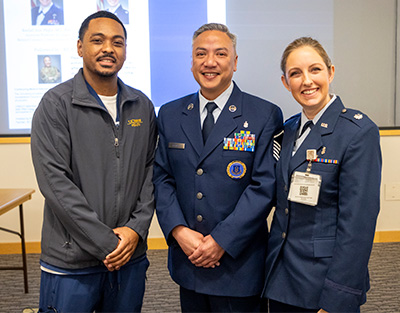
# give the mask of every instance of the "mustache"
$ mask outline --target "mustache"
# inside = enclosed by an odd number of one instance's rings
[[[97,62],[98,61],[103,58],[109,58],[113,60],[115,63],[116,59],[113,54],[107,53],[106,53],[101,56],[97,58]]]

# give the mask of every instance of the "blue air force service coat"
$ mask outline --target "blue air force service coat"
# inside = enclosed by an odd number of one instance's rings
[[[198,92],[167,104],[161,107],[158,118],[159,132],[159,142],[156,154],[154,177],[157,217],[169,245],[169,271],[174,281],[183,287],[204,294],[223,296],[249,296],[261,294],[264,279],[265,254],[267,245],[268,233],[266,218],[271,209],[275,190],[275,161],[273,157],[273,137],[282,127],[282,114],[280,109],[271,103],[243,92],[235,85],[232,95],[222,111],[204,147],[200,121]],[[221,265],[213,269],[197,268],[189,260],[171,234],[172,229],[179,225],[186,226],[205,235],[210,235],[226,251],[220,261]],[[235,147],[235,136],[237,150],[223,149],[229,146]]]
[[[51,10],[47,11],[40,25],[64,25],[64,17],[63,10],[54,4],[53,4],[50,9]],[[32,21],[32,25],[36,25],[37,19],[39,12],[40,6],[35,6],[31,11]]]
[[[313,309],[322,308],[329,312],[356,312],[361,304],[366,301],[366,293],[369,287],[368,265],[380,203],[381,157],[378,128],[367,116],[355,110],[345,109],[338,96],[313,128],[294,156],[292,152],[300,120],[300,114],[293,117],[285,123],[281,157],[277,165],[277,203],[272,224],[266,264],[267,280],[264,296],[288,304]],[[322,182],[317,206],[312,206],[289,201],[288,194],[292,174],[296,171],[305,172],[307,167],[306,149],[316,149],[319,159],[312,163],[311,173],[321,175]]]

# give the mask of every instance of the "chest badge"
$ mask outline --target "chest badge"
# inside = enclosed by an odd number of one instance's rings
[[[245,174],[247,169],[245,164],[243,162],[239,161],[233,161],[229,163],[227,167],[227,173],[230,178],[235,179],[241,179]]]

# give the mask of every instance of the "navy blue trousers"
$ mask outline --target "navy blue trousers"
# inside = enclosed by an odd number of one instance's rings
[[[180,287],[181,309],[183,313],[196,312],[260,312],[260,296],[244,297],[238,297],[216,296],[203,294],[190,290]]]
[[[148,258],[144,258],[138,262],[124,266],[118,271],[81,275],[60,275],[52,274],[42,271],[41,278],[39,312],[55,312],[59,313],[74,312],[119,312],[140,312],[142,305],[145,288],[145,283],[146,273],[149,263]]]

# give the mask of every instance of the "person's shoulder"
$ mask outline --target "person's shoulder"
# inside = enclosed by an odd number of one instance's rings
[[[125,15],[129,15],[129,11],[122,7],[122,5],[120,5],[117,10],[118,13],[121,13]]]
[[[46,97],[46,95],[51,96],[61,97],[66,93],[71,93],[73,89],[73,78],[72,78],[55,86],[47,91],[45,94]]]
[[[194,108],[194,104],[192,100],[194,100],[196,93],[193,93],[171,101],[166,103],[160,107],[160,113],[181,111],[183,107],[185,107],[189,110],[191,110]]]
[[[286,120],[285,120],[284,124],[285,126],[289,126],[295,123],[297,123],[297,122],[301,117],[301,113],[298,113],[290,117]]]
[[[144,98],[149,99],[147,95],[143,92],[140,90],[126,84],[121,81],[121,85],[126,91],[126,92],[132,96],[136,96],[140,98]]]
[[[253,94],[246,92],[241,90],[238,85],[234,82],[233,96],[237,95],[241,95],[243,100],[243,103],[246,103],[246,106],[253,107],[252,110],[279,110],[280,112],[280,108],[277,105],[270,101]]]
[[[63,9],[55,4],[53,4],[53,6],[51,8],[52,11],[58,12],[62,12],[63,10]]]
[[[377,128],[377,125],[364,113],[359,110],[350,108],[343,108],[340,113],[339,118],[343,120],[346,124],[354,125],[359,128],[373,127]]]

